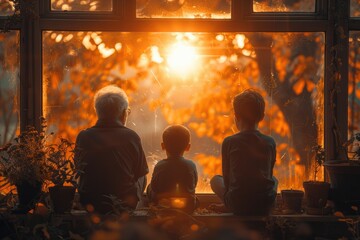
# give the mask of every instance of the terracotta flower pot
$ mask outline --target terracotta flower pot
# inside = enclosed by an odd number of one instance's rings
[[[304,192],[299,190],[282,190],[281,193],[283,204],[284,213],[289,214],[301,213],[302,211],[302,201],[304,194]]]
[[[324,163],[324,165],[329,175],[331,185],[330,194],[331,200],[333,200],[335,204],[336,209],[343,212],[347,213],[352,214],[354,213],[352,209],[353,206],[360,207],[360,163],[357,161],[331,161]]]
[[[62,213],[69,212],[71,211],[75,194],[75,187],[71,186],[55,186],[49,188],[50,197],[53,205],[53,208],[54,212],[58,213]]]
[[[317,209],[323,209],[327,203],[330,186],[330,184],[326,182],[312,181],[307,181],[303,183],[303,185],[305,192],[306,209],[308,210]],[[311,214],[315,211],[307,211],[308,214]],[[320,214],[323,211],[319,211]]]
[[[42,184],[41,182],[36,182],[33,184],[24,181],[20,184],[16,184],[17,191],[19,203],[12,211],[12,213],[17,214],[25,214],[30,210],[34,208],[39,199],[41,194]]]

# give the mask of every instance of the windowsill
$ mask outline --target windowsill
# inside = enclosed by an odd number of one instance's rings
[[[316,236],[324,237],[327,239],[338,239],[342,236],[349,235],[348,227],[344,220],[334,215],[329,215],[323,216],[302,214],[290,215],[251,216],[237,216],[230,213],[215,213],[199,214],[195,213],[188,218],[199,223],[203,224],[206,228],[211,230],[232,228],[235,229],[247,227],[253,228],[260,233],[273,234],[278,234],[277,229],[282,231],[278,237],[281,237],[283,233],[292,234],[298,227],[305,226]],[[55,214],[47,215],[46,219],[52,224],[54,223],[59,224],[65,228],[73,229],[77,231],[83,230],[91,227],[94,215],[90,214],[85,211],[74,210],[70,213],[62,214]],[[148,214],[148,210],[136,210],[126,221],[139,224],[144,223],[149,223],[149,220],[154,219],[154,214]],[[39,217],[33,214],[21,215],[16,215],[11,214],[7,215],[0,215],[0,220],[10,223],[18,223],[19,219],[23,221],[38,219]],[[346,219],[352,221],[356,221],[359,216],[347,216]],[[274,239],[282,239],[275,237]],[[94,216],[100,219],[99,216]]]

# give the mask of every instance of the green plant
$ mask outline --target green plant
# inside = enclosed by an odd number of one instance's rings
[[[358,144],[357,146],[357,150],[356,148],[354,157],[356,160],[360,160],[360,147]],[[360,133],[356,133],[355,136],[354,136],[357,141],[360,141]]]
[[[360,133],[357,133],[353,136],[343,144],[343,148],[348,149],[348,152],[353,154],[352,159],[355,160],[360,160],[360,147],[358,143],[354,146],[354,142],[356,141],[360,141]],[[351,145],[352,147],[352,149],[350,151],[349,148]]]
[[[319,171],[325,160],[325,149],[320,145],[316,145],[318,146],[313,147],[313,151],[315,152],[315,156],[314,171],[314,181],[317,181],[317,176]]]
[[[58,186],[62,186],[66,183],[69,183],[76,187],[77,183],[76,179],[78,176],[78,172],[75,166],[74,161],[74,144],[68,140],[60,137],[60,142],[49,145],[47,155],[46,162],[46,166],[50,174],[50,178],[49,179],[54,185]]]
[[[46,159],[47,149],[46,140],[47,136],[45,133],[46,124],[45,119],[41,118],[42,121],[40,131],[36,130],[34,126],[29,126],[11,142],[0,148],[0,187],[5,187],[11,185],[15,185],[27,182],[34,185],[39,182],[43,182],[49,177],[49,173],[46,167]]]
[[[15,185],[20,184],[25,181],[34,184],[37,182],[51,182],[55,185],[61,186],[67,183],[69,183],[76,187],[76,180],[79,172],[76,168],[74,162],[74,144],[69,141],[69,140],[62,138],[56,143],[49,143],[49,137],[54,133],[46,134],[45,130],[47,126],[45,118],[41,118],[41,126],[39,131],[32,126],[28,126],[14,141],[0,148],[0,171],[1,181],[0,187],[5,187],[9,185]]]

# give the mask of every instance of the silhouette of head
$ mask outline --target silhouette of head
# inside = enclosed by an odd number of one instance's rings
[[[94,105],[97,115],[99,119],[114,120],[120,119],[125,124],[128,112],[128,104],[129,106],[128,98],[125,92],[120,88],[114,85],[110,85],[105,87],[101,89],[95,94],[94,101]]]
[[[263,120],[264,116],[265,106],[265,102],[262,96],[256,91],[252,89],[248,89],[235,96],[234,100],[233,101],[233,106],[235,114],[236,119],[239,120],[246,122],[248,124],[256,124],[262,120]]]
[[[182,156],[184,152],[185,151],[189,150],[190,146],[190,134],[189,130],[185,127],[181,125],[174,125],[167,127],[164,131],[162,136],[163,140],[162,147],[172,156]]]

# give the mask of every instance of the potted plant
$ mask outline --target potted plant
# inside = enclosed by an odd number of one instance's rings
[[[335,204],[336,210],[351,214],[358,213],[353,209],[359,209],[360,205],[360,151],[359,144],[356,142],[360,141],[360,133],[357,133],[347,141],[340,146],[343,152],[348,152],[348,148],[352,147],[351,151],[348,153],[353,154],[350,159],[346,153],[345,156],[345,160],[326,161],[324,164],[330,179],[331,188],[330,195]]]
[[[34,207],[40,196],[43,183],[48,177],[48,172],[45,166],[46,162],[46,137],[45,130],[46,126],[45,122],[42,122],[40,131],[37,131],[34,126],[29,126],[11,142],[0,148],[0,174],[2,183],[2,187],[12,185],[16,186],[19,202],[17,206],[13,209],[13,213],[19,213],[24,214]]]
[[[54,212],[59,213],[69,212],[71,210],[77,184],[76,179],[78,177],[74,162],[74,144],[64,138],[60,138],[59,143],[51,144],[49,147],[46,164],[50,175],[50,181],[53,186],[49,187],[49,192],[53,207]]]
[[[283,204],[282,208],[284,208],[282,210],[284,214],[294,214],[301,213],[302,211],[302,201],[304,194],[304,192],[300,190],[295,190],[292,189],[288,190],[281,190],[281,196]]]
[[[325,150],[319,144],[312,149],[315,153],[314,170],[314,181],[307,181],[303,182],[303,186],[305,191],[306,209],[306,212],[309,214],[321,215],[326,213],[325,210],[325,206],[327,202],[330,185],[329,183],[322,181],[318,181],[318,174],[325,160]]]

